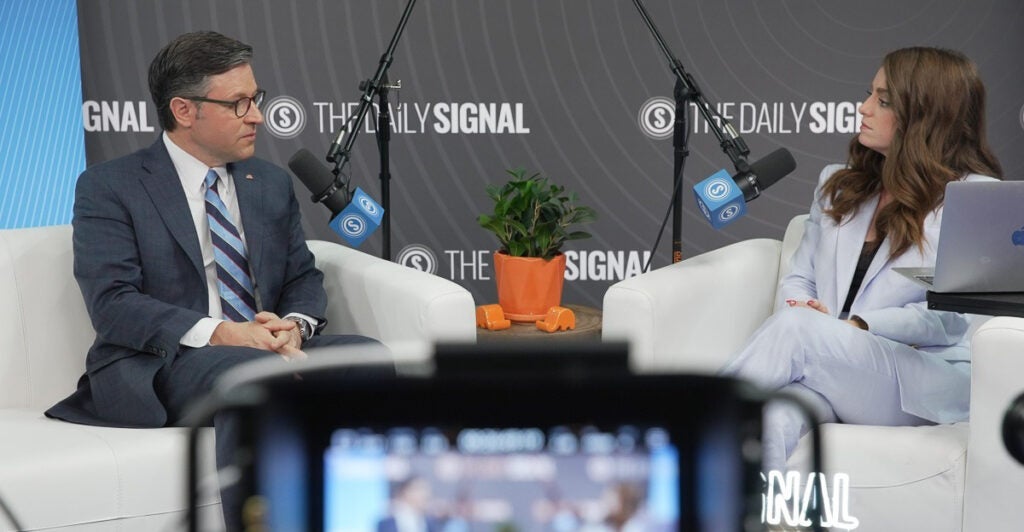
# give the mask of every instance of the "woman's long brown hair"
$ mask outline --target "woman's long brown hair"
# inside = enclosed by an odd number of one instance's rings
[[[985,90],[974,63],[960,52],[935,48],[913,47],[893,51],[884,58],[882,66],[886,75],[889,100],[896,117],[896,129],[887,156],[861,145],[855,136],[850,143],[848,167],[834,174],[823,187],[823,195],[832,205],[823,211],[838,224],[845,218],[856,214],[864,203],[880,193],[883,186],[893,200],[878,212],[874,223],[877,233],[890,239],[890,258],[898,257],[912,246],[924,249],[924,219],[943,203],[946,184],[971,172],[1000,178],[1001,166],[988,145],[985,124]]]

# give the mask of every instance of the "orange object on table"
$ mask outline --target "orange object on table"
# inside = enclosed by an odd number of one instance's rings
[[[478,327],[484,328],[493,331],[507,329],[511,326],[511,321],[504,317],[504,313],[501,306],[497,304],[486,305],[478,306],[476,310],[476,322]]]
[[[576,325],[575,314],[571,309],[559,306],[551,306],[544,319],[536,322],[536,327],[541,330],[550,333],[560,330],[565,330],[574,329]]]

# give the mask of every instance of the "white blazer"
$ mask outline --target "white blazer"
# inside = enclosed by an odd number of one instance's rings
[[[940,207],[926,217],[924,224],[925,238],[923,250],[914,246],[893,260],[889,258],[890,243],[888,239],[883,240],[865,275],[858,293],[852,303],[850,313],[864,319],[872,333],[884,338],[913,347],[934,363],[939,362],[934,356],[952,363],[970,361],[970,351],[966,334],[973,316],[927,309],[925,289],[894,271],[893,267],[934,267],[943,208]],[[821,172],[802,240],[792,259],[791,272],[779,282],[777,308],[785,305],[785,299],[805,300],[814,298],[822,302],[833,316],[838,316],[846,299],[872,216],[877,206],[877,198],[868,201],[852,216],[837,224],[822,212],[821,185],[844,165],[828,165]],[[913,384],[921,367],[921,360],[906,360],[896,356],[896,367],[902,392],[909,392],[908,388],[920,388]],[[970,173],[963,178],[967,181],[994,180],[990,177]],[[932,409],[925,405],[905,410],[920,415]],[[904,408],[917,401],[901,392]],[[969,372],[969,364],[956,364],[958,371]]]

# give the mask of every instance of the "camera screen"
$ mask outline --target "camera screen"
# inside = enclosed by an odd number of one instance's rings
[[[680,511],[679,452],[664,427],[622,427],[556,427],[478,428],[410,427],[382,429],[342,428],[334,430],[323,456],[324,530],[340,532],[577,531],[677,531]]]

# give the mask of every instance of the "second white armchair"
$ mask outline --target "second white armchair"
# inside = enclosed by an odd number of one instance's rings
[[[1010,400],[1024,389],[1024,319],[1001,317],[987,321],[973,336],[971,423],[915,427],[886,427],[838,424],[823,425],[826,474],[845,473],[850,477],[849,512],[858,522],[858,531],[911,530],[985,532],[1019,530],[1024,517],[1021,495],[1024,491],[1024,467],[1014,461],[1002,446],[998,423]],[[739,242],[613,285],[605,295],[603,307],[603,339],[626,340],[631,343],[631,359],[636,371],[714,373],[723,367],[759,325],[772,314],[778,280],[787,273],[789,260],[800,240],[806,215],[792,219],[783,240],[759,239]],[[809,444],[805,437],[789,463],[806,464]]]

